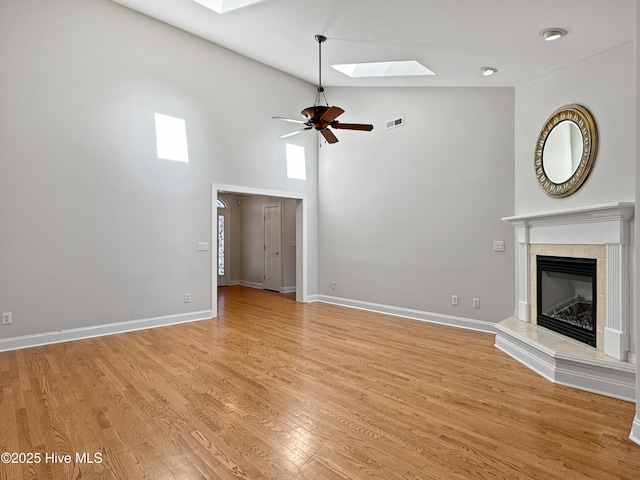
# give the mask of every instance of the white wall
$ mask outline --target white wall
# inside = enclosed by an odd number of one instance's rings
[[[211,187],[213,183],[307,194],[309,203],[309,271],[316,271],[317,205],[316,152],[314,135],[296,137],[295,142],[306,147],[308,182],[287,179],[283,140],[276,138],[288,128],[270,119],[271,115],[293,115],[314,98],[314,87],[106,0],[71,1],[2,0],[0,10],[0,218],[0,312],[13,312],[13,325],[0,327],[1,338],[205,310],[211,307],[211,252],[197,252],[197,241],[211,240]],[[154,111],[186,119],[190,156],[189,165],[155,159],[153,119]],[[316,278],[311,274],[309,292],[316,292]],[[191,292],[191,304],[183,303],[183,293]]]
[[[497,322],[513,314],[513,230],[500,218],[513,214],[513,134],[514,90],[504,88],[365,88],[361,89],[327,88],[330,103],[346,109],[339,121],[374,123],[373,132],[338,131],[339,143],[332,145],[323,144],[319,156],[319,265],[319,292],[324,295],[492,322]],[[385,131],[385,122],[404,115],[405,126]],[[493,240],[505,240],[506,253],[492,252]],[[451,306],[451,294],[459,295],[459,307]],[[480,310],[472,307],[473,297],[481,298]],[[335,290],[331,289],[331,281],[337,282]]]
[[[634,201],[635,195],[634,175],[635,169],[634,149],[632,140],[634,133],[634,46],[630,43],[544,76],[516,88],[515,143],[515,214],[525,214],[620,201]],[[599,145],[597,158],[590,176],[578,191],[571,196],[561,199],[549,197],[540,187],[534,174],[534,151],[539,134],[547,119],[558,108],[569,103],[578,103],[589,109],[595,119],[599,134]]]

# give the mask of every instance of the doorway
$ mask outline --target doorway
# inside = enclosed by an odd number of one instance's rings
[[[295,222],[295,240],[288,241],[295,246],[295,280],[296,302],[308,302],[308,206],[307,195],[302,193],[282,192],[227,185],[212,184],[212,203],[217,206],[218,194],[223,193],[272,197],[295,200]],[[212,317],[217,316],[218,255],[211,255],[212,263]],[[214,215],[212,219],[212,247],[217,253],[218,245],[218,217],[217,208],[213,208]],[[228,254],[229,248],[228,235],[229,231],[226,227],[225,231],[226,245],[224,254]],[[229,218],[224,218],[228,227]],[[226,269],[228,272],[228,263]]]

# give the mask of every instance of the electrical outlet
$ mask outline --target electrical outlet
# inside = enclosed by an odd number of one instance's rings
[[[336,288],[336,281],[332,281],[331,284],[331,289],[335,290]]]
[[[4,312],[6,313],[2,313],[2,317],[1,321],[2,325],[11,325],[12,323],[12,312]]]
[[[190,293],[185,293],[184,296],[184,302],[186,303],[190,303],[191,298],[190,297]]]
[[[200,251],[208,251],[209,249],[209,242],[198,242],[197,246],[197,250]]]
[[[473,307],[477,309],[481,308],[480,307],[480,299],[478,298],[474,298],[473,301]]]
[[[493,241],[493,251],[496,252],[504,252],[505,250],[505,242],[503,241]]]
[[[451,304],[457,306],[458,304],[458,296],[456,295],[452,295],[451,298]]]

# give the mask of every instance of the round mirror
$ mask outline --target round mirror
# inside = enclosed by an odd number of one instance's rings
[[[582,135],[578,126],[575,122],[568,120],[564,120],[553,127],[548,136],[543,148],[543,166],[546,176],[553,182],[557,184],[563,183],[570,179],[577,169],[582,155],[582,146],[583,144]]]
[[[555,111],[547,121],[540,134],[536,148],[534,164],[537,178],[541,186],[547,194],[557,197],[563,197],[572,194],[583,184],[593,167],[597,150],[597,132],[595,123],[590,113],[586,108],[576,104],[565,106]]]

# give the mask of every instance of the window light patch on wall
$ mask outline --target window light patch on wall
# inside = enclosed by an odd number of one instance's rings
[[[252,4],[257,3],[264,1],[265,0],[193,0],[197,3],[216,12],[216,13],[223,14],[233,10],[248,6]]]
[[[156,146],[158,159],[170,160],[185,163],[189,162],[185,120],[183,119],[162,114],[154,112],[155,122]]]
[[[331,65],[332,68],[344,74],[353,78],[360,77],[376,77],[399,76],[420,76],[435,75],[435,73],[415,60],[409,61],[394,61],[386,62],[364,63],[345,64]]]
[[[305,152],[304,147],[290,144],[286,144],[287,178],[306,180]]]

